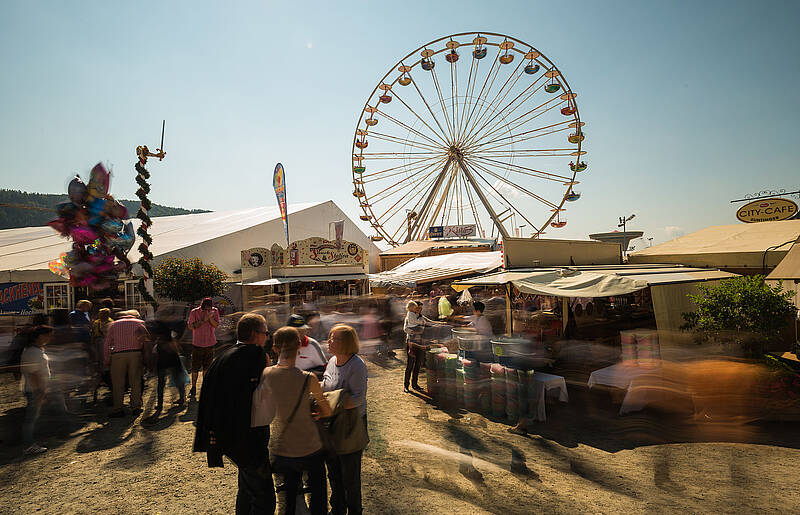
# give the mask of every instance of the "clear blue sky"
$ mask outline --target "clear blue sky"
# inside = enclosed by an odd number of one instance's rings
[[[540,49],[557,64],[578,96],[591,170],[581,177],[582,199],[569,209],[569,224],[556,236],[585,239],[590,232],[613,229],[620,215],[637,213],[629,228],[643,230],[657,242],[710,225],[737,223],[729,200],[765,188],[800,189],[800,176],[793,161],[794,122],[800,113],[800,30],[800,2],[681,1],[461,2],[230,2],[182,1],[121,3],[93,1],[67,2],[4,1],[0,27],[0,139],[2,187],[41,192],[63,192],[71,174],[86,173],[97,160],[113,165],[112,194],[133,199],[135,145],[157,146],[162,118],[167,120],[165,162],[151,162],[153,201],[167,205],[218,210],[275,204],[270,173],[278,160],[285,164],[289,203],[333,199],[356,220],[359,213],[351,192],[350,147],[361,107],[377,82],[397,60],[420,45],[447,34],[476,30],[509,34]]]

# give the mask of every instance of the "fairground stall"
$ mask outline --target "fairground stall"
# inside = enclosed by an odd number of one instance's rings
[[[241,251],[242,293],[245,310],[255,309],[275,300],[282,302],[311,303],[324,299],[362,295],[368,293],[369,253],[357,243],[344,240],[328,240],[317,236],[292,242],[287,249],[275,243],[270,249],[257,247]]]

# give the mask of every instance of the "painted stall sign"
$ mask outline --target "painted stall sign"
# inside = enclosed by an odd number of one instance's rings
[[[269,262],[267,260],[271,258],[270,251],[265,248],[252,248],[241,252],[241,264],[242,268],[257,268],[263,266],[269,266]]]
[[[781,198],[768,198],[754,201],[746,204],[737,210],[736,216],[738,220],[747,223],[787,220],[797,215],[798,207],[796,203],[790,200]]]
[[[0,283],[0,313],[29,313],[33,310],[30,304],[31,300],[43,297],[44,291],[42,283],[32,282],[27,283]]]
[[[342,240],[341,247],[334,241],[316,237],[292,242],[289,249],[285,250],[275,243],[272,248],[272,267],[280,267],[286,264],[293,266],[304,265],[354,265],[363,266],[367,260],[367,251],[355,243]]]

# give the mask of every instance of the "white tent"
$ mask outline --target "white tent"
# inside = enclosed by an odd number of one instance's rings
[[[270,247],[274,242],[286,246],[283,224],[277,207],[258,207],[239,210],[170,216],[153,218],[153,224],[150,230],[153,240],[150,250],[154,255],[154,266],[167,257],[193,258],[198,257],[208,263],[214,263],[229,275],[240,268],[241,250],[257,246]],[[0,230],[0,282],[47,282],[64,280],[48,270],[48,263],[71,249],[71,243],[47,226]],[[288,206],[290,237],[293,241],[315,236],[328,237],[329,222],[345,220],[344,237],[369,251],[370,269],[377,269],[379,250],[369,238],[347,216],[332,200],[319,203],[293,204]],[[139,259],[138,240],[129,254],[130,261],[135,262]],[[137,229],[140,221],[133,219],[134,225]]]

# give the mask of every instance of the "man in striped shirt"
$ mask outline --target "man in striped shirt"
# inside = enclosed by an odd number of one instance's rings
[[[130,405],[134,417],[139,415],[142,410],[142,390],[143,354],[150,342],[150,336],[137,310],[119,312],[119,319],[109,325],[104,344],[104,362],[106,367],[110,367],[112,384],[113,408],[110,417],[123,417],[123,400],[126,382],[131,385],[131,400]]]

